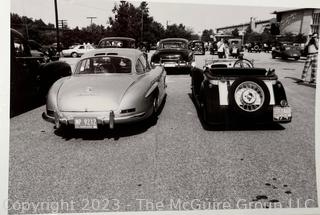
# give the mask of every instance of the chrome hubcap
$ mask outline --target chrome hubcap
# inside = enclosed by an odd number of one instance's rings
[[[235,98],[236,103],[238,107],[247,112],[253,112],[259,110],[262,106],[264,102],[265,98],[264,92],[260,86],[254,82],[248,81],[242,83],[236,88],[234,96]]]

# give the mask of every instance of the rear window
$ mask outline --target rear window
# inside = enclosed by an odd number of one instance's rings
[[[122,57],[112,56],[99,56],[101,57],[96,57],[88,58],[81,60],[78,64],[75,74],[94,74],[113,73],[131,73],[132,64],[130,59]]]
[[[101,41],[98,46],[100,48],[135,48],[135,41],[129,40],[106,39]]]
[[[186,49],[187,47],[187,43],[180,41],[168,41],[166,42],[162,42],[159,46],[159,48],[166,49],[175,49],[179,48]]]

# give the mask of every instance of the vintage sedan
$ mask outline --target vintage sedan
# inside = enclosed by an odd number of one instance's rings
[[[192,82],[191,87],[192,91],[192,95],[205,123],[210,124],[253,123],[271,123],[269,122],[285,123],[290,122],[292,118],[291,109],[288,103],[283,85],[278,79],[274,70],[267,70],[263,68],[245,68],[209,67],[203,69],[195,68],[191,70]]]
[[[295,60],[299,60],[301,56],[301,49],[293,44],[294,43],[288,42],[281,42],[276,45],[276,46],[272,48],[272,53],[271,51],[272,58],[280,57],[283,59],[293,58]]]
[[[63,126],[70,125],[76,129],[96,129],[102,125],[107,125],[112,129],[116,124],[134,122],[152,117],[157,115],[157,111],[164,100],[166,94],[165,87],[166,71],[161,67],[151,68],[141,51],[134,49],[107,48],[94,50],[84,55],[77,64],[72,76],[60,79],[50,88],[47,98],[46,111],[43,115],[44,118],[55,123],[56,128]]]
[[[199,40],[193,40],[189,42],[189,49],[193,51],[194,53],[194,55],[205,55],[205,46],[203,41]]]
[[[189,50],[188,47],[188,40],[181,38],[165,38],[167,39],[160,40],[157,49],[157,51],[152,55],[151,60],[151,64],[157,66],[157,65],[161,65],[165,67],[166,68],[190,68],[194,66],[195,66],[195,60],[194,56],[193,51]]]
[[[79,45],[73,46],[68,49],[66,49],[62,50],[62,55],[65,57],[69,57],[67,56],[75,57],[73,58],[79,57],[86,53],[87,52],[88,52],[94,49],[94,47],[90,44],[82,44],[84,45]]]

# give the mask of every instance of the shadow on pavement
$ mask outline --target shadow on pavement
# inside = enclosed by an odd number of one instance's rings
[[[237,122],[239,123],[234,122],[231,124],[226,123],[224,124],[210,125],[203,121],[203,118],[201,112],[196,104],[196,103],[193,98],[191,93],[188,94],[196,109],[198,117],[203,128],[204,129],[208,131],[245,131],[264,130],[284,130],[285,128],[278,123],[258,123],[260,124],[254,123],[249,123]]]
[[[87,130],[83,129],[81,130],[77,130],[71,127],[66,127],[53,131],[56,135],[61,137],[67,141],[72,139],[95,140],[111,139],[118,140],[122,137],[134,136],[135,135],[140,134],[146,131],[153,126],[155,126],[158,120],[158,117],[161,113],[164,107],[166,100],[166,96],[158,110],[157,116],[153,117],[140,122],[135,123],[123,124],[115,125],[115,129],[111,129],[107,126],[102,126],[97,130]]]
[[[316,84],[311,84],[308,82],[304,82],[298,83],[300,82],[297,82],[301,80],[299,78],[291,77],[285,77],[286,79],[290,79],[294,81],[297,85],[308,86],[306,87],[316,88]]]
[[[190,74],[190,68],[165,68],[167,75],[183,75]]]

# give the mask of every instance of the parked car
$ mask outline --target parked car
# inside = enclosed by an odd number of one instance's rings
[[[74,58],[82,56],[84,54],[89,51],[94,50],[94,47],[90,44],[85,44],[81,45],[77,45],[73,47],[70,49],[66,49],[62,50],[62,55],[65,57],[74,57]]]
[[[254,52],[258,53],[259,51],[259,54],[262,50],[262,46],[261,43],[257,42],[251,42],[250,44],[249,42],[247,46],[248,52]]]
[[[34,57],[44,57],[46,62],[52,61],[56,61],[59,60],[59,56],[55,51],[54,49],[49,46],[44,46],[34,40],[28,40],[28,44],[30,48],[31,55]]]
[[[237,58],[243,53],[242,40],[240,39],[231,38],[228,40],[229,44],[229,52],[231,57],[233,57]]]
[[[191,87],[192,91],[192,95],[202,117],[204,122],[208,124],[231,124],[235,122],[246,123],[268,123],[273,122],[282,123],[286,123],[290,122],[292,118],[291,109],[288,103],[284,87],[273,70],[267,70],[263,68],[215,68],[205,67],[205,69],[193,68],[191,72],[192,82]]]
[[[30,109],[42,103],[48,91],[47,91],[51,86],[51,84],[62,77],[67,76],[71,74],[71,67],[66,63],[58,61],[51,61],[50,58],[43,53],[43,55],[35,56],[31,55],[31,49],[28,41],[24,38],[22,34],[11,28],[11,49],[10,53],[11,57],[10,94],[10,117],[14,116]]]
[[[295,60],[299,60],[301,56],[301,52],[300,48],[294,45],[290,42],[278,42],[275,47],[274,46],[271,53],[272,57],[273,58],[280,57],[283,59],[293,58]]]
[[[157,49],[157,51],[152,55],[151,60],[151,64],[155,66],[161,65],[165,67],[166,68],[190,68],[194,66],[195,66],[195,60],[194,55],[192,51],[188,49],[188,40],[181,38],[169,38],[161,40],[160,39]]]
[[[190,50],[193,51],[194,55],[205,55],[205,46],[203,41],[199,40],[193,40],[189,42],[189,46],[188,44]]]
[[[54,83],[48,94],[46,107],[46,111],[42,116],[50,122],[54,122],[57,128],[69,125],[76,129],[96,129],[102,125],[107,125],[112,129],[116,124],[134,122],[156,116],[159,108],[164,100],[166,94],[165,87],[166,71],[161,67],[151,68],[141,51],[133,49],[106,48],[108,49],[100,49],[84,54],[76,66],[74,74],[70,77],[63,78]]]
[[[136,43],[135,39],[126,37],[108,37],[101,39],[98,44],[98,48],[136,48]]]

